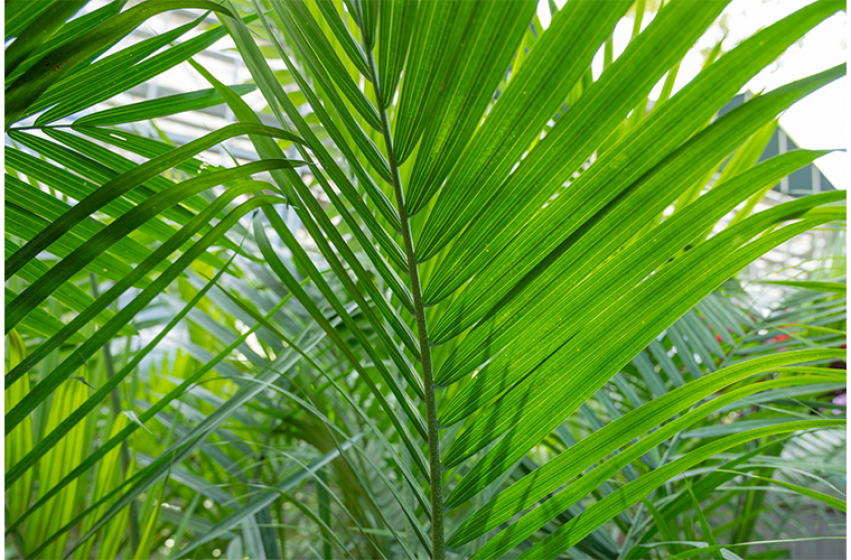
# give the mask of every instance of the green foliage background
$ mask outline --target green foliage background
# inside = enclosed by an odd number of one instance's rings
[[[391,0],[115,1],[85,11],[86,0],[7,1],[5,110],[6,328],[5,420],[6,558],[564,558],[610,560],[649,558],[784,558],[793,540],[841,537],[814,533],[802,515],[845,527],[845,403],[845,192],[832,190],[754,211],[773,184],[826,153],[801,149],[757,163],[782,111],[845,73],[844,64],[754,97],[718,119],[713,117],[752,77],[845,4],[829,0],[816,1],[723,53],[719,43],[696,78],[674,93],[679,64],[729,2],[568,0],[544,30],[533,1]],[[781,283],[785,299],[763,311],[735,278],[744,267],[783,242],[813,229],[832,241],[808,277]],[[126,125],[225,104],[238,121],[180,145],[139,135]],[[92,108],[175,67],[203,75],[210,88],[94,112]],[[224,38],[231,40],[252,76],[251,83],[225,85],[192,57]],[[194,9],[198,19],[129,45],[121,40],[150,18],[175,9]],[[260,159],[227,167],[203,163],[204,151],[246,135]],[[634,23],[627,50],[614,58],[612,32],[623,17]],[[255,111],[242,97],[259,90],[266,106]],[[595,77],[591,60],[602,49],[605,69]]]

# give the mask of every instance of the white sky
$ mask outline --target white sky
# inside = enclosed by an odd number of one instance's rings
[[[802,149],[844,149],[848,144],[848,114],[849,104],[848,77],[844,76],[794,105],[781,116],[780,124]],[[822,23],[747,84],[742,91],[771,90],[781,85],[821,71],[846,61],[847,13],[839,12]],[[725,19],[729,32],[722,46],[723,51],[731,49],[743,39],[807,5],[814,0],[732,0],[719,19]],[[723,37],[724,31],[716,22],[698,42],[695,50],[687,55],[681,66],[675,87],[675,91],[697,75],[703,65],[703,57],[700,51],[711,48]],[[846,152],[834,152],[815,162],[828,179],[839,189],[847,190],[851,179]],[[614,55],[619,55],[626,46],[632,31],[632,22],[622,20],[615,30]],[[545,2],[540,2],[538,12],[542,24],[547,27],[551,16]],[[602,52],[595,61],[595,76],[602,68]],[[650,97],[654,97],[661,89],[660,83]],[[650,17],[644,16],[643,27],[649,23]],[[565,0],[555,0],[560,7]]]

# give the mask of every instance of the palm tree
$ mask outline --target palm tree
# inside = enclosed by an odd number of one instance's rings
[[[21,557],[44,558],[211,554],[225,538],[228,558],[286,558],[287,548],[328,558],[556,558],[746,556],[769,525],[766,488],[780,488],[808,504],[845,511],[828,479],[836,474],[845,416],[830,413],[845,374],[828,365],[844,358],[844,281],[833,277],[789,285],[806,293],[766,319],[751,312],[731,277],[764,253],[795,236],[845,220],[844,191],[816,194],[751,213],[768,188],[826,152],[799,150],[757,163],[781,111],[846,73],[842,65],[762,94],[715,120],[712,116],[758,72],[844,5],[824,0],[810,4],[723,53],[713,49],[703,70],[680,91],[672,91],[680,63],[729,2],[672,0],[651,14],[644,2],[569,0],[543,28],[533,2],[261,0],[239,3],[198,0],[147,0],[128,8],[119,0],[69,20],[86,2],[13,3],[7,7],[6,92],[6,330],[9,346],[6,386],[7,539]],[[225,103],[238,121],[179,146],[134,133],[124,125]],[[89,108],[184,62],[207,80],[211,88],[91,113]],[[250,70],[253,84],[226,86],[192,57],[227,35]],[[154,14],[180,8],[206,11],[192,22],[120,49],[109,50]],[[198,156],[226,139],[247,135],[260,159],[230,167],[206,165]],[[803,437],[823,451],[827,460],[808,469],[820,488],[787,473]],[[628,47],[614,59],[612,32],[629,12],[635,25]],[[271,126],[241,97],[257,87],[277,125]],[[593,57],[603,50],[603,69],[595,73]],[[738,522],[718,521],[733,510]]]

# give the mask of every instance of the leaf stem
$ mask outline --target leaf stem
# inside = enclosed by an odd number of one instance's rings
[[[419,339],[427,418],[430,485],[431,489],[432,533],[432,560],[445,560],[444,520],[439,441],[439,434],[430,346],[418,270],[412,241],[411,232],[402,189],[398,165],[395,158],[394,149],[386,108],[381,96],[373,49],[364,44],[382,128],[400,222],[411,285],[411,292]]]

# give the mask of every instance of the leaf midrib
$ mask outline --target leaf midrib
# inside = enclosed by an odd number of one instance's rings
[[[445,541],[443,523],[443,505],[438,423],[430,345],[416,258],[413,246],[411,231],[402,188],[399,167],[396,160],[387,112],[381,95],[373,50],[368,44],[364,44],[368,62],[383,134],[401,228],[407,264],[407,272],[410,278],[412,296],[419,340],[427,419],[429,464],[429,481],[431,497],[431,513],[432,547],[431,556],[433,560],[445,560]]]

